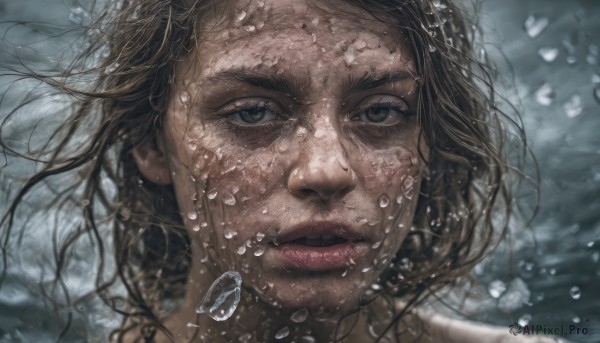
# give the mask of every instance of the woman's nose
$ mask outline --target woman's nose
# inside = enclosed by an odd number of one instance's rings
[[[288,181],[288,188],[291,193],[298,197],[323,202],[328,202],[334,199],[340,199],[355,188],[357,183],[357,177],[348,162],[347,156],[343,146],[339,140],[337,133],[333,130],[329,130],[321,138],[311,137],[301,143],[301,149],[298,159],[290,173]]]

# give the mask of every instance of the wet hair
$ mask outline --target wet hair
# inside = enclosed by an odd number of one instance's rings
[[[72,172],[82,175],[64,190],[82,189],[78,214],[83,220],[79,227],[69,231],[57,255],[56,281],[60,281],[69,249],[83,237],[92,237],[102,261],[98,266],[95,292],[124,317],[121,327],[113,332],[112,338],[121,339],[128,331],[139,330],[142,337],[152,339],[157,328],[165,331],[160,319],[172,303],[182,299],[191,259],[190,241],[177,208],[173,187],[156,185],[142,176],[130,153],[137,144],[154,144],[163,127],[163,118],[174,89],[176,65],[195,49],[203,18],[209,15],[222,15],[227,12],[212,1],[190,0],[124,0],[110,5],[86,31],[92,35],[91,43],[74,63],[56,76],[20,69],[4,69],[4,74],[37,79],[72,98],[72,110],[50,138],[51,143],[34,155],[12,148],[0,131],[0,141],[5,153],[41,162],[43,166],[19,190],[2,220],[4,272],[7,268],[7,251],[17,209],[31,191],[53,177]],[[520,177],[518,166],[526,151],[525,138],[517,117],[506,115],[498,105],[501,101],[496,92],[493,71],[488,62],[474,53],[480,34],[477,23],[465,17],[461,8],[451,1],[409,0],[345,0],[349,4],[364,9],[376,20],[381,20],[400,31],[413,53],[419,90],[417,116],[421,129],[420,139],[429,147],[429,153],[420,155],[426,164],[413,225],[404,243],[378,281],[379,289],[372,297],[404,298],[408,305],[391,319],[384,331],[392,329],[409,310],[429,295],[467,274],[506,234],[509,220],[514,214],[513,185]],[[115,274],[105,278],[106,249],[114,252]],[[125,284],[127,297],[123,299],[109,294],[110,287],[118,282]],[[110,250],[103,230],[105,225],[111,229]],[[14,110],[4,118],[2,129],[18,111]],[[110,179],[117,188],[114,195],[105,182]],[[508,147],[516,158],[511,164],[506,157]],[[120,306],[116,300],[125,300],[128,306]]]

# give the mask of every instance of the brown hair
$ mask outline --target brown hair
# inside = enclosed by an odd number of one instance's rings
[[[171,186],[158,186],[144,179],[130,155],[131,148],[142,142],[154,142],[162,127],[162,119],[172,94],[177,63],[194,50],[203,16],[226,13],[211,1],[193,0],[123,0],[104,10],[88,31],[95,34],[91,44],[76,62],[58,76],[13,69],[4,73],[38,79],[73,98],[73,111],[51,138],[55,143],[35,156],[12,149],[1,134],[0,142],[6,153],[44,162],[43,168],[29,179],[19,191],[2,220],[4,267],[6,272],[8,242],[17,208],[31,190],[53,176],[77,170],[83,176],[73,182],[72,187],[83,186],[82,226],[72,231],[57,255],[56,281],[60,280],[68,250],[82,237],[92,234],[102,259],[97,272],[96,291],[113,309],[124,315],[123,325],[112,334],[119,339],[128,331],[140,328],[142,337],[152,338],[157,327],[162,330],[161,317],[171,302],[182,298],[190,261],[189,237],[182,223]],[[489,65],[475,57],[473,43],[479,34],[476,26],[461,15],[462,10],[450,1],[397,0],[347,0],[350,4],[366,9],[376,21],[383,12],[395,19],[391,24],[403,33],[415,59],[419,84],[418,119],[430,153],[422,157],[427,163],[426,174],[422,183],[414,226],[403,245],[379,280],[382,289],[374,296],[407,297],[409,305],[394,318],[380,335],[395,325],[408,309],[442,286],[451,284],[480,261],[506,232],[509,219],[514,210],[511,186],[521,175],[506,160],[508,130],[518,142],[511,142],[518,166],[526,152],[524,135],[520,125],[496,106],[498,100]],[[103,279],[106,240],[103,236],[98,213],[106,213],[111,221],[112,240],[116,269],[113,278]],[[127,306],[123,308],[114,302],[118,297],[105,294],[107,289],[119,280],[127,287]],[[118,188],[115,197],[101,183],[104,179],[112,180]],[[95,67],[89,67],[90,59],[108,52]],[[82,130],[88,130],[86,143],[79,145]],[[92,86],[81,87],[81,80],[92,77]],[[3,119],[3,128],[17,110]]]

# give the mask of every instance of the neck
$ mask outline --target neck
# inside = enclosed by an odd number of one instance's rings
[[[298,309],[281,309],[265,302],[252,292],[242,289],[242,295],[237,308],[231,317],[224,321],[216,321],[204,314],[197,315],[196,308],[212,284],[220,275],[216,275],[203,265],[199,267],[192,265],[186,288],[186,294],[181,306],[168,317],[166,325],[175,338],[176,342],[244,342],[244,338],[248,338],[247,342],[281,342],[285,341],[310,342],[310,336],[317,342],[363,342],[373,340],[368,335],[367,312],[373,313],[373,307],[381,308],[375,304],[358,312],[342,317],[336,311],[336,316],[325,313],[311,313],[305,320],[299,323],[297,316],[291,317]],[[286,339],[282,340],[275,338],[287,335]]]

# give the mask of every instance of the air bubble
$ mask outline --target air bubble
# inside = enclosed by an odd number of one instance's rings
[[[535,97],[536,101],[541,105],[546,106],[552,105],[555,95],[553,88],[548,83],[544,83],[535,93]]]
[[[579,115],[582,112],[583,108],[581,96],[577,95],[579,94],[574,94],[563,106],[565,113],[567,117],[572,118]]]
[[[490,295],[494,298],[498,298],[505,292],[506,288],[506,287],[505,283],[500,280],[493,280],[488,286],[488,291]]]
[[[570,289],[569,293],[572,299],[577,300],[581,298],[581,291],[579,287],[575,286],[574,286]]]
[[[518,320],[518,324],[522,326],[527,326],[530,322],[532,318],[533,317],[529,314],[523,314]]]
[[[544,61],[549,63],[554,61],[557,57],[559,53],[559,49],[552,47],[543,47],[538,50],[538,53]]]
[[[301,323],[305,321],[306,321],[308,314],[309,314],[308,309],[304,308],[301,309],[293,313],[290,318],[293,322],[297,323]]]
[[[524,24],[527,34],[532,38],[539,36],[545,29],[548,26],[549,22],[548,18],[542,17],[537,17],[533,15],[529,15]]]

